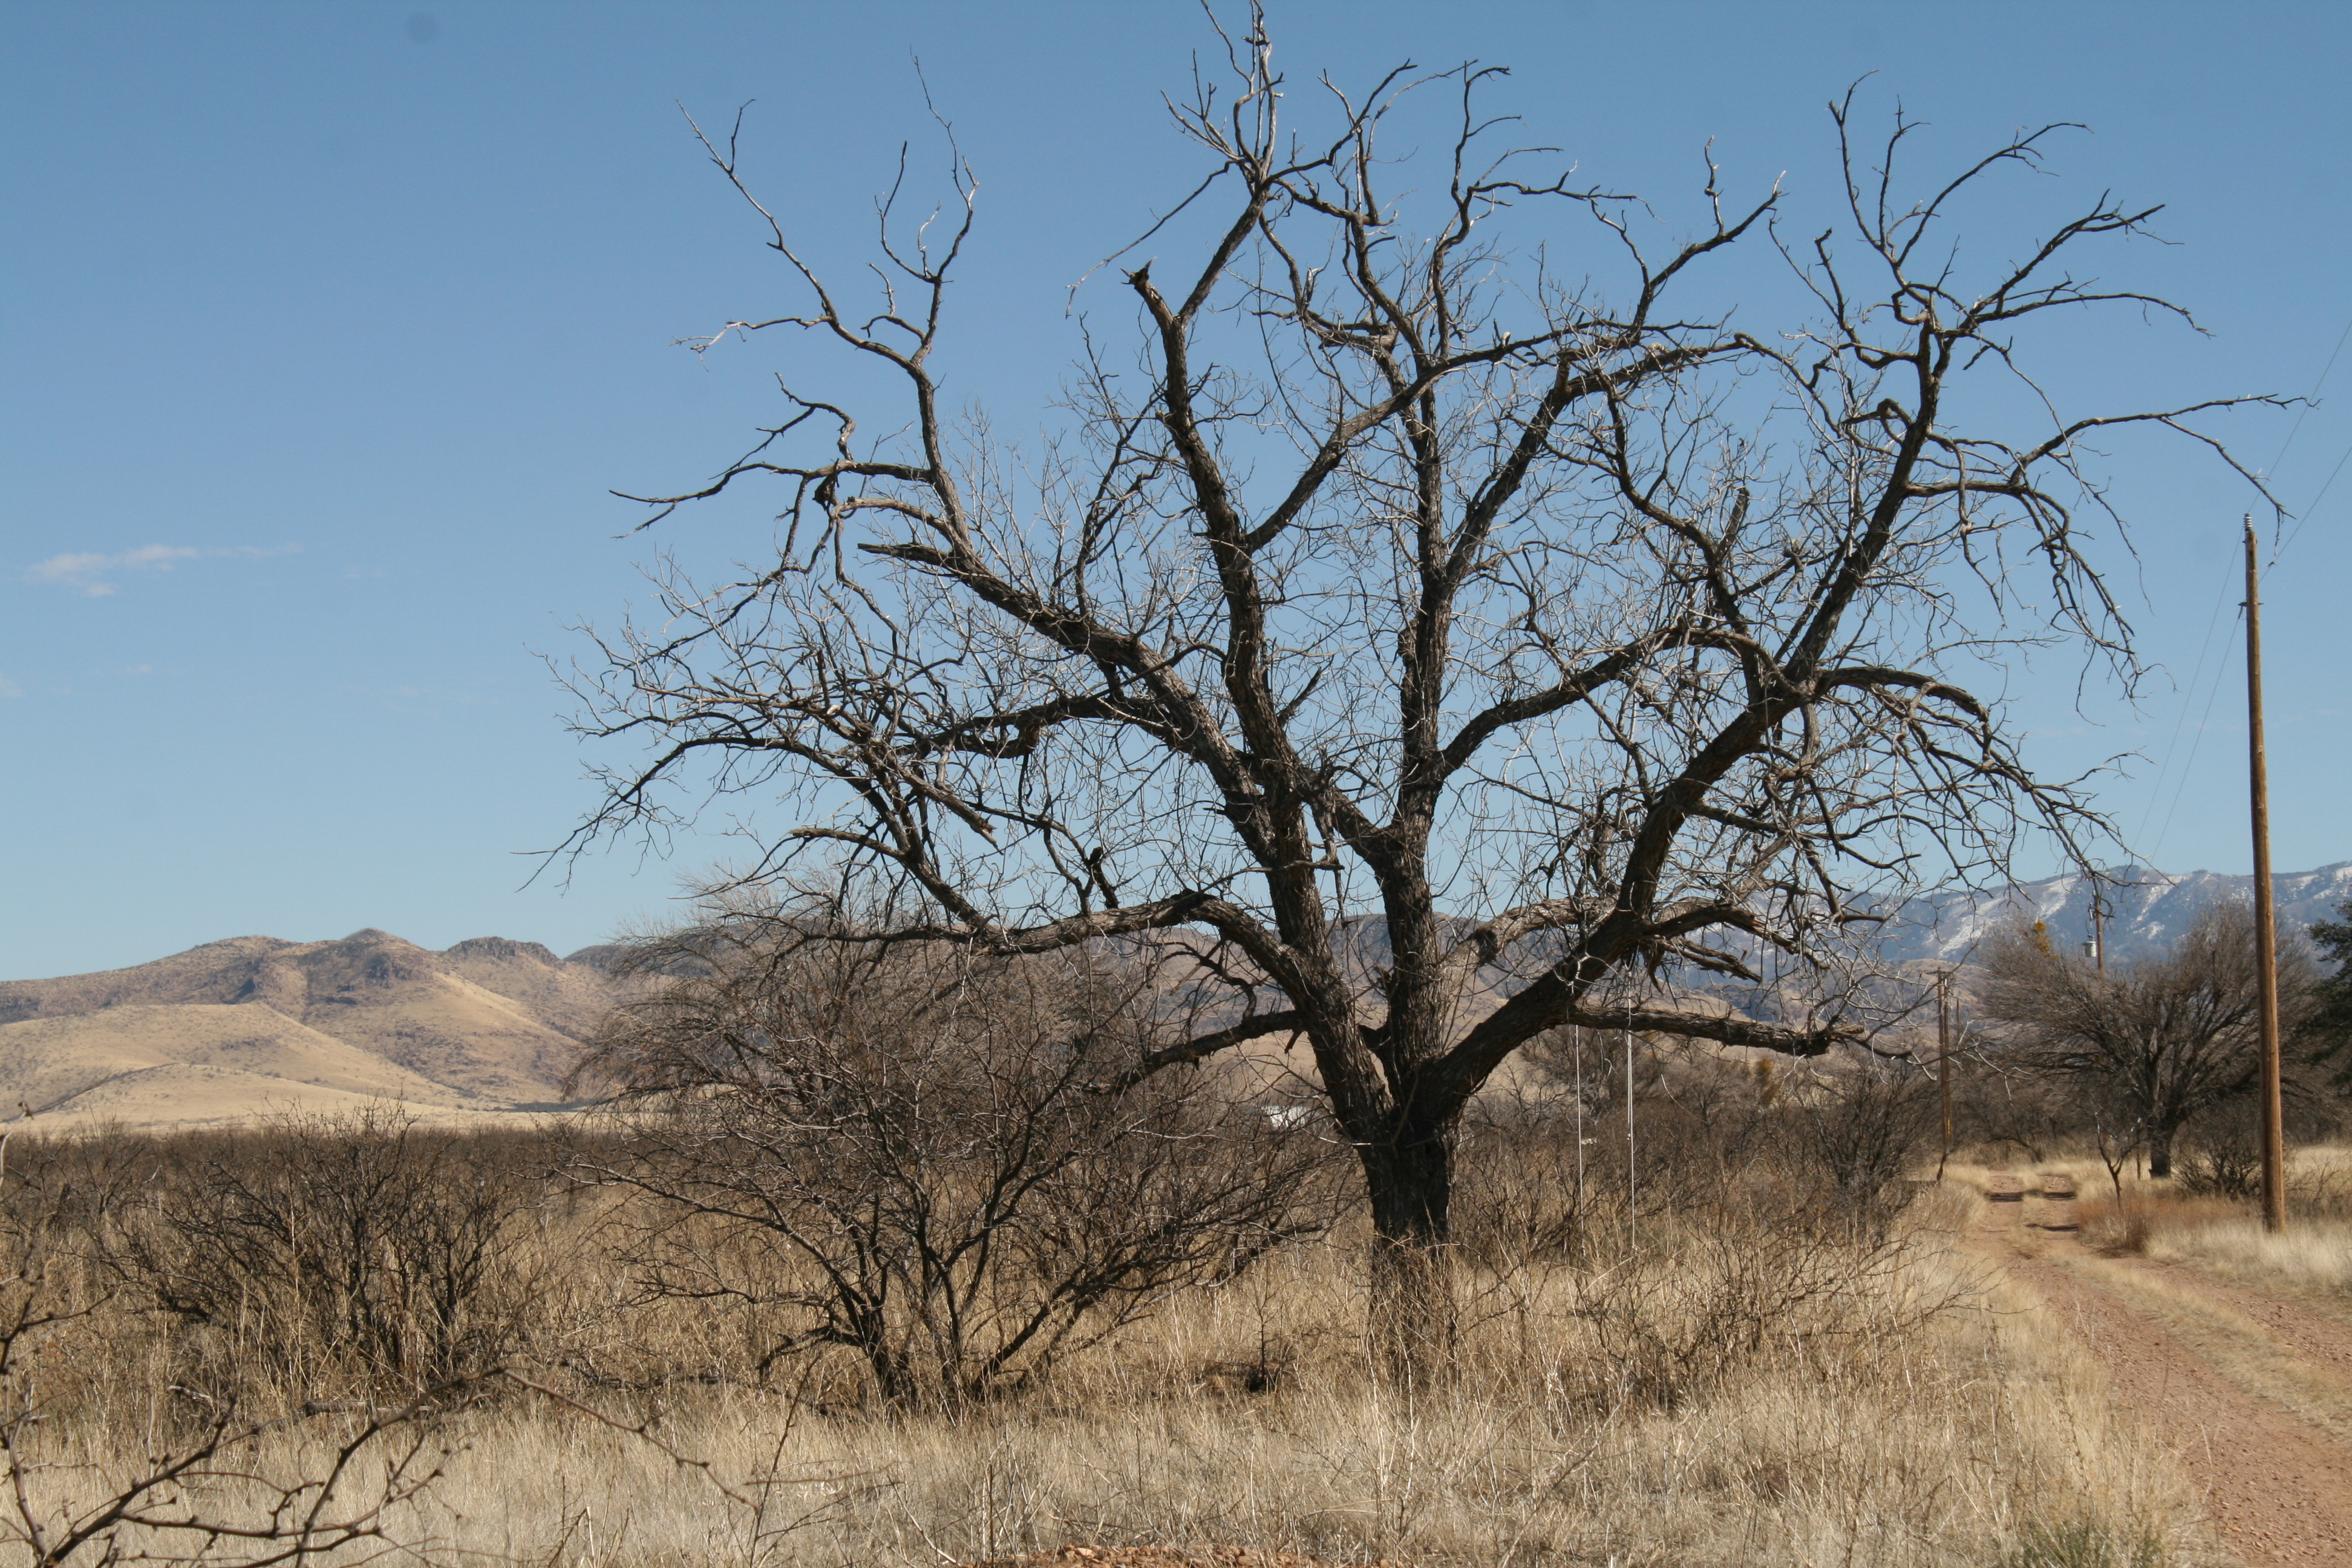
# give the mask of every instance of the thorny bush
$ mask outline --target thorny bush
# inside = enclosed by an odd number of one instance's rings
[[[159,1145],[146,1202],[128,1215],[114,1252],[120,1266],[163,1313],[179,1323],[182,1351],[214,1381],[271,1380],[298,1394],[414,1391],[488,1372],[522,1339],[534,1289],[520,1232],[545,1193],[544,1153],[531,1141],[420,1127],[404,1114],[372,1107],[348,1115],[286,1118],[250,1130],[185,1135]]]
[[[1136,976],[1067,955],[990,962],[962,952],[815,942],[789,922],[738,918],[645,945],[636,963],[670,979],[618,1016],[588,1067],[620,1088],[612,1141],[574,1167],[584,1179],[626,1186],[656,1199],[630,1251],[645,1295],[731,1305],[765,1334],[761,1376],[793,1363],[813,1376],[829,1350],[849,1352],[873,1396],[898,1407],[951,1408],[1033,1384],[1055,1361],[1119,1330],[1183,1287],[1233,1279],[1265,1251],[1329,1224],[1332,1161],[1312,1131],[1233,1102],[1200,1074],[1181,1070],[1131,1082],[1142,1056],[1158,1044],[1147,987]]]
[[[369,1556],[393,1544],[390,1519],[436,1484],[448,1453],[446,1425],[480,1393],[472,1381],[443,1381],[389,1405],[310,1406],[277,1416],[257,1414],[236,1379],[147,1386],[136,1370],[140,1338],[114,1247],[137,1232],[141,1194],[157,1176],[156,1145],[138,1137],[16,1139],[0,1133],[0,1539],[30,1568],[141,1562],[226,1568],[280,1568],[357,1550]],[[129,1412],[136,1436],[93,1458],[88,1436]]]

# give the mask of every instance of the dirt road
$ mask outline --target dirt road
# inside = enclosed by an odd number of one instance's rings
[[[2177,1450],[2228,1546],[2252,1568],[2352,1568],[2352,1322],[2270,1294],[2217,1281],[2188,1269],[2137,1259],[2099,1258],[2062,1235],[2041,1240],[2038,1256],[2018,1256],[2000,1247],[2001,1262],[2014,1279],[2041,1295],[2105,1367],[2116,1399],[2153,1437]]]

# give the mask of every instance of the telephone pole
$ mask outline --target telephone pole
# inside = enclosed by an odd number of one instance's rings
[[[2257,536],[2249,513],[2244,528],[2252,834],[2253,851],[2254,915],[2261,1040],[2261,1101],[2264,1224],[2277,1233],[2286,1227],[2280,1028],[2267,800],[2266,760],[2262,689]]]

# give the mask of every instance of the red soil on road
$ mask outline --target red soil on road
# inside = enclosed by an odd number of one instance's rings
[[[2081,1275],[2043,1258],[2003,1258],[2010,1275],[2042,1296],[2105,1368],[2115,1398],[2151,1436],[2171,1447],[2200,1489],[2226,1543],[2252,1568],[2345,1568],[2352,1563],[2352,1453],[2315,1426],[2238,1385],[2149,1313]],[[2315,1378],[2352,1388],[2352,1331],[2320,1316],[2258,1292],[2220,1284],[2189,1270],[2140,1264],[2179,1287],[2225,1305],[2257,1324]]]

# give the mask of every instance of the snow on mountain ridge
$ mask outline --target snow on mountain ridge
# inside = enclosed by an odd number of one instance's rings
[[[1994,928],[2012,917],[2042,921],[2053,943],[2081,951],[2091,935],[2091,879],[2078,871],[1996,891],[1954,893],[1910,903],[1883,931],[1881,954],[1898,962],[1920,960],[1961,961]],[[2141,865],[2110,868],[2105,937],[2109,959],[2127,959],[2158,950],[2177,939],[2202,910],[2214,902],[2251,900],[2252,877],[2198,870],[2175,876]],[[2352,900],[2352,860],[2300,872],[2273,875],[2273,899],[2280,924],[2290,931],[2337,917],[2339,906]]]

